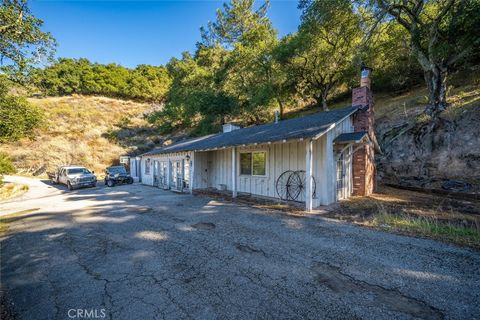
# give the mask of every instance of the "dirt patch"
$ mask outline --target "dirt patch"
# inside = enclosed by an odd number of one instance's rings
[[[367,301],[375,308],[381,305],[389,309],[409,315],[415,318],[426,319],[443,319],[444,317],[441,311],[419,300],[405,295],[394,289],[389,289],[358,280],[348,275],[341,272],[339,268],[325,263],[318,263],[312,268],[316,275],[315,279],[321,285],[326,287],[335,293],[340,295],[349,294],[354,294],[362,296],[372,296],[373,298]]]
[[[271,212],[276,212],[281,211],[286,214],[290,216],[297,217],[301,217],[309,214],[305,212],[303,203],[299,202],[283,201],[276,199],[262,198],[244,194],[239,194],[236,198],[232,198],[231,193],[225,192],[221,192],[217,190],[195,190],[194,195],[204,195],[217,200],[222,201],[226,201],[248,206],[260,209]]]
[[[198,222],[200,223],[193,224],[192,227],[196,229],[203,230],[212,230],[216,228],[216,225],[212,223],[208,222]]]
[[[324,212],[322,216],[346,221],[390,232],[435,239],[476,248],[480,248],[480,201],[474,200],[464,200],[407,190],[398,189],[379,185],[378,192],[368,197],[353,197],[340,203],[338,207],[333,210]]]

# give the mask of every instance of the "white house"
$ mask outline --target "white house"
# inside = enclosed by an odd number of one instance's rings
[[[234,197],[241,193],[268,198],[304,202],[307,210],[323,205],[328,205],[351,195],[366,195],[373,191],[375,170],[373,162],[373,149],[370,142],[373,131],[373,105],[369,87],[369,69],[363,69],[362,74],[362,86],[353,91],[353,106],[282,121],[245,128],[240,128],[232,124],[224,125],[222,133],[186,140],[145,153],[141,157],[140,165],[141,183],[180,192],[192,192],[200,189],[219,190],[230,193]]]

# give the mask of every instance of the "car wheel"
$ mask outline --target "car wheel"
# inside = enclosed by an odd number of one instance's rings
[[[74,189],[70,182],[68,180],[67,184],[68,190],[72,191]]]
[[[132,177],[129,177],[127,181],[128,184],[133,184],[134,181]]]
[[[109,187],[113,187],[115,184],[116,183],[112,180],[107,180],[107,186]]]

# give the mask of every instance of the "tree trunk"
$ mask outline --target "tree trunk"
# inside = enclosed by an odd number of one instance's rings
[[[434,119],[436,119],[440,113],[444,111],[448,106],[446,97],[447,85],[447,73],[446,68],[435,66],[432,70],[426,71],[424,74],[429,93],[428,105],[425,111],[426,114],[430,116]]]
[[[323,111],[329,111],[328,105],[327,104],[328,90],[324,90],[322,94],[321,101],[322,99],[322,107]]]
[[[278,98],[276,99],[279,106],[279,116],[280,120],[283,119],[284,111],[284,107],[282,102],[280,98]]]

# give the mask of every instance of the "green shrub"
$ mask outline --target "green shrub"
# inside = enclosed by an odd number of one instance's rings
[[[0,92],[0,142],[10,142],[19,140],[21,138],[32,135],[35,128],[42,122],[43,114],[40,109],[30,104],[25,98],[9,95],[4,92]]]
[[[10,158],[6,153],[0,152],[0,175],[7,174],[11,174],[16,173],[16,170]]]

